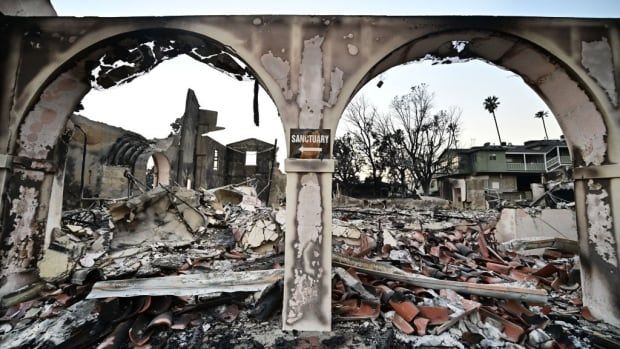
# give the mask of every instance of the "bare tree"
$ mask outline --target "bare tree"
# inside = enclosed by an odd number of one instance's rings
[[[439,157],[447,149],[456,147],[460,126],[460,109],[453,107],[446,110],[440,110],[434,113],[433,106],[434,95],[425,83],[412,87],[410,93],[395,97],[392,102],[393,117],[396,121],[396,127],[401,128],[404,134],[403,140],[404,144],[403,148],[409,157],[415,186],[421,187],[424,193],[428,193],[431,181],[435,174],[442,171],[441,164],[444,160]]]
[[[423,189],[424,193],[429,193],[429,189],[432,178],[437,173],[442,173],[446,171],[442,167],[443,160],[438,157],[447,149],[456,148],[460,128],[459,121],[461,112],[460,109],[454,107],[447,110],[441,110],[432,117],[422,128],[422,144],[419,157],[419,161],[414,162],[414,171],[419,182]]]
[[[334,156],[337,160],[334,176],[335,181],[348,190],[349,185],[360,182],[358,176],[364,163],[362,155],[354,143],[351,133],[347,132],[344,136],[334,139],[334,148],[333,152]]]
[[[380,156],[380,161],[389,181],[392,185],[394,190],[402,195],[407,195],[412,176],[411,170],[412,164],[408,155],[405,149],[405,135],[402,129],[395,129],[393,120],[388,114],[381,118],[377,128],[377,155]]]
[[[376,149],[376,129],[379,118],[379,114],[376,107],[369,102],[362,94],[350,103],[345,112],[345,118],[350,126],[350,132],[354,142],[364,157],[366,164],[369,168],[375,194],[377,193],[378,186],[381,181],[381,164],[375,153]]]

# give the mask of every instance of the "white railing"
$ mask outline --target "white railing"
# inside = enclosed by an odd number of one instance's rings
[[[510,171],[544,171],[545,169],[545,164],[543,163],[506,163],[507,170]]]
[[[526,170],[529,171],[544,171],[545,169],[545,164],[543,163],[527,163],[526,166]]]
[[[548,170],[552,168],[560,163],[560,159],[556,156],[549,158],[548,159],[546,162],[546,167]]]
[[[507,169],[507,170],[512,171],[524,171],[525,169],[525,164],[523,163],[506,163]]]

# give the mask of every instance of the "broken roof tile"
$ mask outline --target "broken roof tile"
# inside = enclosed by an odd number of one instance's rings
[[[428,323],[429,325],[430,320],[426,318],[422,317],[416,317],[413,322],[415,326],[416,330],[416,333],[420,336],[422,336],[426,334]]]
[[[435,306],[419,306],[420,315],[425,318],[429,319],[431,325],[439,325],[444,323],[449,320],[450,311],[448,308]]]
[[[390,306],[394,309],[395,312],[408,322],[411,322],[420,311],[418,309],[411,301],[406,300],[398,301],[393,296],[389,301]]]
[[[415,330],[409,323],[408,321],[402,318],[399,314],[395,313],[392,317],[391,322],[392,320],[392,324],[396,327],[402,332],[407,335],[412,334]]]

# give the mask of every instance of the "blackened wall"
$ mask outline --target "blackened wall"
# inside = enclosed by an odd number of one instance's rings
[[[227,147],[224,145],[219,143],[208,136],[203,136],[201,142],[202,146],[197,148],[197,153],[205,154],[204,155],[202,163],[203,172],[196,175],[197,181],[200,180],[203,188],[208,189],[220,187],[230,183],[227,182],[226,167]],[[215,154],[217,150],[217,169],[215,165]]]
[[[257,182],[256,187],[260,200],[267,201],[269,191],[267,187],[269,180],[269,175],[273,165],[274,152],[275,152],[274,146],[275,145],[252,138],[233,143],[227,145],[226,159],[227,173],[227,182],[233,184],[240,183],[249,178],[256,178]],[[250,151],[257,151],[256,162],[256,166],[246,166],[246,154]]]
[[[194,168],[196,143],[198,132],[197,128],[199,115],[199,105],[197,99],[193,90],[189,89],[187,94],[185,112],[182,119],[181,133],[179,142],[178,153],[178,160],[176,170],[176,182],[183,186],[187,185],[188,179],[192,184],[194,188]]]
[[[79,207],[80,198],[80,185],[82,169],[82,159],[84,140],[84,135],[78,126],[86,133],[86,159],[84,169],[84,197],[102,197],[102,186],[106,186],[106,193],[119,192],[125,193],[128,186],[126,178],[115,181],[103,183],[104,166],[126,166],[128,170],[133,170],[129,163],[132,159],[148,146],[148,142],[141,136],[135,133],[103,123],[94,121],[79,115],[72,115],[71,122],[75,125],[73,135],[69,144],[66,163],[63,196],[63,208],[68,209]],[[109,187],[115,183],[115,188]]]

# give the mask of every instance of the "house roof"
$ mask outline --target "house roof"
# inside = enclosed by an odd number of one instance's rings
[[[482,146],[476,146],[469,148],[465,148],[449,149],[460,153],[471,153],[479,151],[503,151],[507,153],[537,153],[544,154],[556,147],[567,147],[565,140],[531,140],[526,142],[522,145],[496,145],[486,144]]]
[[[565,140],[532,140],[524,143],[524,145],[515,146],[507,149],[506,152],[509,153],[515,152],[524,153],[538,153],[543,154],[548,152],[557,147],[567,147]]]

